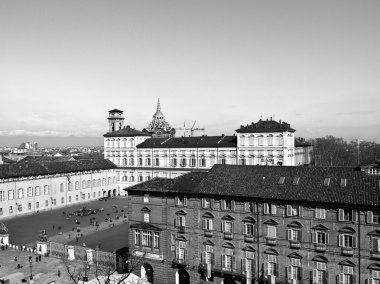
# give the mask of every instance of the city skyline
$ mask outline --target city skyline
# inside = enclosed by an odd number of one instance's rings
[[[204,128],[207,135],[232,134],[241,125],[272,117],[290,123],[297,137],[313,138],[331,135],[349,140],[358,139],[380,143],[380,122],[377,108],[380,103],[380,53],[380,41],[377,28],[380,23],[380,2],[367,0],[365,4],[354,1],[316,2],[294,1],[261,2],[255,1],[198,1],[184,2],[162,1],[155,3],[124,1],[32,1],[6,1],[0,2],[0,33],[4,41],[0,46],[0,96],[4,106],[0,114],[0,146],[17,146],[24,141],[37,142],[42,146],[52,146],[48,143],[69,143],[76,140],[93,145],[102,145],[102,135],[108,131],[107,117],[109,110],[116,108],[124,111],[125,124],[140,130],[147,127],[155,111],[158,97],[167,120],[174,128],[179,128],[186,121],[197,121],[197,125]]]

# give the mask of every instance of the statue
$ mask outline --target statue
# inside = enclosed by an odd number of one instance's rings
[[[8,232],[8,228],[3,224],[5,223],[0,223],[0,234],[7,234]]]
[[[44,242],[48,241],[47,240],[47,237],[46,230],[41,230],[39,236],[39,241]]]

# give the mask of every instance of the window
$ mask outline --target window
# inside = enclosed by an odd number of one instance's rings
[[[44,195],[49,195],[49,187],[50,186],[46,185],[44,187]]]
[[[285,177],[280,177],[278,183],[279,185],[283,185],[285,181]]]
[[[295,185],[298,185],[299,183],[300,177],[294,177],[293,179],[293,183],[291,184]]]
[[[201,160],[201,167],[206,167],[206,160],[207,159],[203,158]]]
[[[154,232],[153,246],[154,248],[159,249],[160,247],[160,236],[159,232]]]
[[[177,160],[178,159],[174,158],[172,160],[172,166],[175,167],[177,166]]]
[[[91,193],[88,193],[87,198],[90,199],[91,197]]]
[[[326,217],[326,212],[324,208],[316,208],[315,211],[315,218],[320,219],[325,219]]]
[[[245,137],[244,136],[240,136],[239,138],[240,142],[240,146],[245,146]]]
[[[347,209],[339,209],[338,212],[338,221],[349,221],[356,222],[357,220],[357,212],[355,210]]]
[[[248,276],[253,274],[255,265],[254,264],[254,252],[252,251],[245,251],[245,257],[246,258],[242,259],[242,273]]]
[[[191,167],[196,167],[196,159],[192,158],[191,161]]]
[[[145,194],[143,198],[143,202],[145,203],[149,203],[149,195],[147,194]]]
[[[133,175],[129,177],[129,182],[134,182],[134,176]]]
[[[62,183],[60,183],[60,192],[64,192],[64,184]]]
[[[69,198],[69,203],[71,203],[72,199],[70,195]]]
[[[3,215],[3,208],[0,208],[0,215]]]
[[[264,203],[264,214],[275,215],[276,213],[276,205],[268,203]]]
[[[262,135],[258,137],[258,142],[259,146],[263,146],[264,142],[264,138]]]
[[[226,233],[232,234],[233,232],[233,222],[231,221],[226,221],[226,220],[222,222],[223,227],[222,230],[225,234]]]
[[[302,237],[301,236],[301,230],[295,229],[288,229],[288,240],[293,241],[301,241]]]
[[[224,248],[224,255],[222,255],[222,270],[233,271],[235,267],[235,261],[234,250],[230,248]]]
[[[4,201],[5,200],[4,191],[0,191],[0,201]]]
[[[226,164],[226,160],[227,159],[223,158],[219,161],[221,161],[221,164],[224,164],[222,165]]]
[[[36,207],[38,210],[39,206],[39,202],[36,202]]]
[[[143,230],[142,233],[142,239],[141,244],[142,246],[151,247],[151,237],[152,235],[150,231],[147,231]]]
[[[155,166],[159,166],[160,165],[159,158],[155,158]]]
[[[24,191],[21,187],[19,190],[18,188],[18,199],[22,199],[24,196]]]
[[[330,180],[332,179],[328,178],[325,178],[324,181],[323,185],[325,186],[329,186],[330,184]]]
[[[233,204],[232,200],[223,200],[222,202],[223,210],[233,210],[233,209],[232,202]]]
[[[277,230],[276,226],[271,225],[267,225],[267,237],[270,238],[276,238],[276,228]]]
[[[179,206],[187,206],[187,198],[182,196],[178,196],[180,197],[176,197],[176,205]]]
[[[85,189],[86,187],[86,181],[82,181],[82,189]]]
[[[356,246],[357,240],[355,236],[348,234],[340,234],[339,237],[339,245],[340,247],[351,248],[356,248]]]
[[[187,258],[186,242],[184,241],[178,241],[176,249],[176,259],[180,262],[185,262]]]
[[[245,223],[244,226],[244,234],[249,236],[253,236],[254,234],[254,224],[250,223]]]
[[[134,239],[134,243],[135,245],[139,245],[141,244],[140,231],[141,230],[135,230]]]
[[[79,183],[77,180],[75,183],[75,190],[79,190]]]
[[[380,284],[380,271],[378,270],[372,270],[371,275],[372,273],[372,279],[373,277],[372,281],[372,284]],[[368,281],[368,284],[371,283],[371,282]]]
[[[49,201],[47,200],[45,200],[45,207],[48,207],[49,205]]]
[[[277,256],[275,255],[268,255],[267,270],[267,275],[276,276],[277,274]]]
[[[286,269],[288,269],[287,273],[289,281],[290,280],[301,280],[302,278],[302,274],[301,263],[300,259],[294,258],[290,258],[290,263],[291,265]]]
[[[328,234],[322,231],[316,231],[315,233],[314,231],[313,239],[313,243],[320,244],[322,244],[327,245],[328,243]]]
[[[254,137],[255,136],[251,135],[249,137],[249,146],[254,146]]]
[[[339,274],[338,279],[338,283],[341,284],[353,284],[353,267],[347,266],[342,266],[342,273]]]
[[[371,237],[371,251],[377,253],[379,253],[380,251],[380,237]]]
[[[212,231],[213,229],[213,220],[210,218],[205,218],[202,220],[202,224],[203,230]]]
[[[28,203],[28,210],[31,210],[32,208],[32,207],[31,203]]]
[[[150,214],[149,213],[145,213],[143,214],[144,222],[150,222]]]
[[[80,200],[79,199],[79,195],[76,195],[76,201]]]
[[[138,181],[141,182],[143,181],[143,176],[141,175],[138,176]]]
[[[40,187],[38,186],[36,187],[35,188],[35,196],[39,196],[41,194]]]
[[[240,158],[240,165],[246,165],[246,159],[242,158],[241,160]]]
[[[61,204],[64,204],[64,197],[61,197]]]
[[[312,282],[314,284],[325,284],[327,279],[326,267],[326,263],[320,262],[315,262],[315,269],[313,269]]]
[[[134,158],[130,158],[129,160],[130,166],[134,166]]]
[[[22,204],[18,204],[17,208],[19,212],[22,212]]]
[[[184,157],[181,161],[181,165],[182,167],[186,167],[186,160]]]
[[[185,227],[186,225],[186,220],[185,216],[181,215],[177,215],[175,221],[175,226],[178,227]]]
[[[146,166],[151,166],[151,160],[152,159],[148,158],[146,160]]]
[[[287,205],[287,210],[286,212],[287,216],[302,216],[302,212],[303,210],[302,206],[294,205]]]
[[[202,263],[207,264],[213,264],[214,262],[214,253],[213,246],[211,245],[204,245],[204,251],[202,253]]]
[[[8,200],[13,200],[14,198],[14,190],[8,190]]]
[[[11,206],[9,206],[9,213],[12,214],[13,212],[13,207]]]
[[[347,179],[343,178],[342,177],[340,184],[341,187],[346,187],[347,185]]]
[[[138,166],[142,166],[143,164],[143,159],[142,158],[138,158]]]
[[[367,223],[380,224],[380,211],[367,211]]]
[[[202,201],[202,208],[211,208],[211,199],[209,198],[203,198]]]

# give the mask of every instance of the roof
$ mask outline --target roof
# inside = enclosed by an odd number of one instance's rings
[[[131,126],[127,126],[119,130],[111,132],[109,132],[103,135],[105,137],[127,137],[144,136],[151,136],[151,135],[145,132],[140,131],[130,127]]]
[[[118,167],[110,161],[105,159],[94,159],[92,160],[69,161],[59,162],[33,163],[24,163],[10,164],[0,165],[0,178],[12,178],[32,176],[43,175],[60,174],[65,173],[97,170],[114,169]]]
[[[230,147],[235,149],[237,145],[237,140],[236,136],[226,136],[222,135],[220,136],[208,136],[186,137],[160,138],[154,138],[148,139],[138,145],[137,144],[137,148],[197,148],[195,147],[202,148],[212,148],[221,147],[226,148]]]
[[[124,112],[118,109],[112,109],[114,110],[110,110],[109,113],[113,112],[122,113]]]
[[[288,123],[279,121],[279,122],[276,121],[271,119],[269,120],[262,120],[260,119],[257,123],[253,123],[253,121],[249,126],[248,124],[245,126],[241,125],[239,129],[236,130],[237,133],[253,133],[278,132],[295,132],[295,129],[292,129]]]
[[[289,166],[283,167],[277,166],[251,166],[229,165],[216,165],[207,173],[189,173],[177,178],[172,181],[159,179],[146,182],[127,189],[129,191],[146,191],[179,192],[190,194],[220,196],[231,196],[237,198],[247,198],[300,203],[320,203],[334,205],[338,204],[371,207],[380,205],[380,184],[379,179],[348,167],[305,167]],[[341,179],[347,179],[346,185],[341,187]],[[283,184],[279,184],[280,176],[285,178]],[[328,185],[324,185],[326,177],[330,179]],[[298,182],[294,183],[295,178],[299,178]]]
[[[26,157],[20,160],[19,163],[37,163],[55,162],[60,162],[74,160],[74,158],[70,156],[26,156]]]

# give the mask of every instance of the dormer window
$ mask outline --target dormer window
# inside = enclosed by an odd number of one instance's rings
[[[149,195],[147,194],[145,194],[143,198],[143,202],[145,203],[149,203]]]
[[[343,178],[342,177],[340,184],[341,187],[346,187],[347,185],[347,179]]]
[[[330,184],[330,180],[332,179],[328,178],[325,178],[324,180],[324,184],[323,182],[324,186],[329,186]]]
[[[187,198],[182,196],[178,196],[177,198],[176,196],[176,206],[187,206]]]
[[[293,185],[298,185],[299,183],[300,177],[294,177],[293,181]]]

